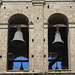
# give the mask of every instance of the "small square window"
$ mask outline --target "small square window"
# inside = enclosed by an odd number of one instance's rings
[[[6,9],[6,7],[3,8]]]
[[[0,58],[2,58],[2,55],[0,55]]]
[[[31,55],[32,58],[34,58],[34,55]]]
[[[49,5],[47,7],[49,10]]]
[[[28,9],[28,6],[25,8]]]
[[[39,19],[39,17],[36,18]]]
[[[72,6],[69,7],[72,8]]]
[[[45,42],[45,38],[43,41]]]
[[[32,39],[32,42],[34,42],[34,39]]]
[[[47,55],[44,55],[44,59],[46,56]]]

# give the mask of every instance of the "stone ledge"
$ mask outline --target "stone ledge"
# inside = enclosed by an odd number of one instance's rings
[[[1,0],[4,1],[8,1],[6,2],[11,1],[12,3],[12,1],[16,2],[14,1],[32,1],[30,0]]]
[[[45,0],[32,0],[32,4],[36,5],[45,4]]]
[[[75,73],[27,73],[29,74],[25,73],[16,73],[18,74],[13,73],[13,74],[12,73],[8,74],[4,73],[0,75],[74,75],[75,75]]]
[[[44,0],[47,1],[58,1],[56,2],[60,1],[64,2],[63,1],[67,2],[71,1],[69,2],[74,2],[74,0]]]

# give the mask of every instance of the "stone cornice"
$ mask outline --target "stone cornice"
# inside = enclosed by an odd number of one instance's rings
[[[44,5],[45,4],[45,0],[32,0],[32,4],[35,5]]]
[[[1,3],[2,1],[5,2],[32,2],[34,4],[44,4],[46,2],[75,2],[75,0],[0,0]]]

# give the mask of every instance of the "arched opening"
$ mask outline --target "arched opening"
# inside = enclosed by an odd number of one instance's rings
[[[18,13],[19,14],[15,14],[10,17],[8,21],[9,25],[14,25],[21,24],[28,25],[29,20],[28,19],[25,15]]]
[[[52,27],[57,24],[62,24],[59,26],[67,27],[68,25],[68,18],[63,14],[59,13],[55,13],[51,15],[48,19],[48,27]]]
[[[59,67],[58,66],[60,66],[60,69],[68,69],[69,68],[68,65],[68,19],[64,14],[58,13],[54,13],[56,14],[53,14],[49,17],[48,22],[48,58],[52,57],[51,58],[53,59],[48,59],[48,62],[52,62],[49,64],[48,63],[49,69],[54,69],[52,70],[59,69]],[[53,67],[53,65],[56,65],[56,68],[55,69],[51,67]],[[58,29],[59,31],[58,35],[57,36]],[[58,64],[58,65],[57,67],[57,62]]]
[[[15,14],[10,17],[8,21],[9,23],[8,37],[8,55],[7,53],[8,57],[7,59],[8,59],[7,67],[8,65],[7,69],[9,70],[13,70],[13,63],[15,62],[15,58],[22,56],[27,58],[28,60],[27,62],[29,62],[29,29],[28,26],[29,28],[28,24],[29,20],[28,19],[25,15],[21,14],[17,13],[19,14]],[[25,70],[24,68],[23,70]]]

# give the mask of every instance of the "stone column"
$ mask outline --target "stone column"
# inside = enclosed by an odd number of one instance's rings
[[[69,43],[68,41],[69,54],[68,53],[69,57],[68,55],[69,59],[69,68],[73,71],[71,72],[75,72],[75,25],[70,24],[69,27]]]
[[[8,47],[7,49],[7,43],[8,31],[8,26],[6,25],[0,25],[0,56],[2,56],[0,59],[0,71],[2,72],[7,70],[7,51]]]
[[[43,23],[44,11],[44,6],[43,8],[44,2],[44,0],[39,0],[41,1],[34,0],[36,1],[33,0],[33,4],[34,8],[33,10],[34,12],[34,16],[33,14],[34,18],[33,17],[34,21],[34,71],[37,72],[44,72],[44,48],[43,50],[44,45],[43,38],[44,38],[44,34],[43,25],[44,27]]]

